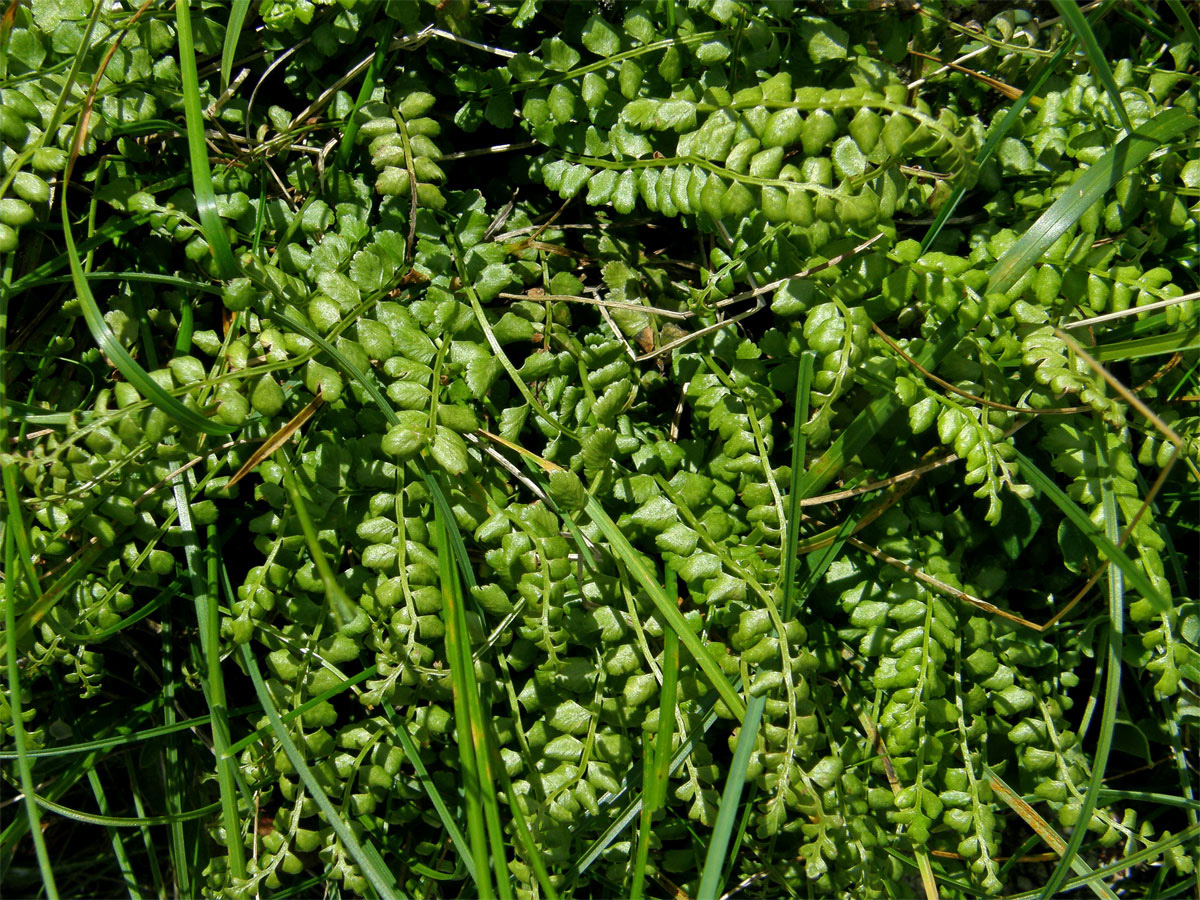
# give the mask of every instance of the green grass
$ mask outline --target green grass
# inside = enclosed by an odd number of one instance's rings
[[[185,1],[171,8],[13,6],[0,20],[0,248],[0,537],[4,555],[0,775],[12,801],[0,837],[0,888],[7,895],[491,897],[501,900],[597,896],[1047,898],[1084,887],[1101,897],[1188,897],[1200,890],[1198,804],[1187,760],[1200,658],[1193,511],[1198,496],[1196,270],[1191,260],[1200,172],[1194,74],[1200,35],[1184,3],[982,9],[970,23],[955,5],[783,14],[771,4],[247,4],[204,10]]]

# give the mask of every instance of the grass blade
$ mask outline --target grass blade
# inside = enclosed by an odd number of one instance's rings
[[[219,616],[216,600],[216,584],[215,527],[210,527],[208,546],[202,550],[191,516],[190,502],[185,485],[184,476],[180,473],[174,477],[174,494],[179,524],[183,535],[185,559],[192,586],[192,598],[198,622],[204,665],[201,675],[201,685],[209,709],[213,748],[216,761],[223,824],[226,830],[230,869],[236,878],[245,878],[246,870],[236,793],[237,777],[235,761],[227,754],[230,738],[224,682],[220,662]]]
[[[1087,885],[1090,881],[1129,871],[1133,867],[1149,860],[1155,859],[1170,848],[1196,840],[1200,833],[1200,824],[1182,829],[1179,833],[1140,849],[1117,861],[1093,870],[1090,875],[1070,880],[1062,886],[1063,893]],[[1005,900],[1035,900],[1039,895],[1038,889],[1010,895]]]
[[[149,827],[142,825],[139,830],[142,836],[142,842],[145,847],[150,866],[151,881],[156,897],[164,897],[168,892],[165,880],[159,860],[159,854],[156,850],[153,841],[152,833]],[[123,759],[130,786],[130,794],[135,811],[138,816],[145,816],[145,805],[142,797],[136,770],[131,755],[125,754]]]
[[[234,278],[237,270],[224,225],[218,212],[205,139],[205,121],[200,95],[190,12],[190,0],[177,0],[176,13],[180,60],[180,75],[182,81],[191,174],[198,216],[207,242],[212,252],[220,276],[225,279]]]
[[[1098,798],[1100,802],[1109,803],[1121,801],[1135,801],[1194,810],[1200,810],[1200,801],[1186,797],[1176,797],[1164,794],[1142,791],[1119,790],[1104,788],[1099,793]]]
[[[5,502],[0,505],[0,523],[3,527],[4,584],[3,593],[4,654],[8,693],[7,704],[15,748],[14,756],[24,799],[25,821],[15,820],[12,825],[29,829],[44,889],[50,900],[57,900],[58,892],[40,821],[21,699],[20,670],[17,658],[16,573],[22,569],[34,603],[39,604],[44,600],[29,549],[29,535],[23,520],[18,489],[16,465],[11,462],[0,467]],[[0,274],[0,409],[0,447],[9,447],[9,419],[7,410],[8,362],[9,309],[12,256]],[[6,853],[5,870],[9,866]]]
[[[148,215],[136,215],[126,218],[117,219],[113,217],[96,227],[94,233],[76,246],[72,243],[69,250],[40,264],[34,269],[15,281],[9,289],[12,298],[24,291],[44,283],[56,272],[69,264],[72,257],[95,249],[108,243],[145,224],[149,219]],[[99,279],[105,277],[105,273],[89,272],[84,277],[88,279]],[[73,280],[73,275],[67,275],[67,280]]]
[[[1068,37],[1052,57],[1043,61],[1030,78],[1030,85],[1013,104],[999,125],[989,131],[987,139],[976,157],[976,167],[982,166],[1017,123],[1024,110],[1038,94],[1059,63],[1064,59],[1074,46],[1074,35]],[[962,181],[943,205],[922,240],[921,246],[923,252],[929,249],[967,191],[969,185]]]
[[[310,699],[280,716],[281,721],[285,724],[301,716],[309,710],[330,699],[353,686],[375,676],[378,672],[378,665],[373,665],[324,692],[314,695]],[[228,747],[225,752],[232,758],[253,743],[264,738],[271,730],[269,724],[250,733]],[[246,707],[233,712],[242,713],[253,711]],[[202,722],[207,721],[207,717],[188,721]]]
[[[435,809],[442,824],[458,852],[463,864],[473,881],[475,877],[474,863],[467,840],[458,825],[420,758],[419,751],[404,725],[395,721],[399,716],[389,702],[385,703],[383,707],[391,720],[392,732],[400,742],[402,748]]]
[[[374,379],[363,373],[327,340],[305,324],[296,321],[274,308],[267,312],[271,319],[289,330],[302,334],[327,355],[332,363],[349,379],[359,384],[384,416],[389,425],[398,424],[399,420],[394,410],[380,390]],[[450,505],[438,481],[430,475],[428,466],[422,463],[419,467],[422,477],[438,509],[443,513],[451,546],[458,564],[460,573],[468,587],[475,587],[474,574],[466,555],[465,542],[451,511]],[[257,284],[265,290],[273,291],[272,284],[256,279]]]
[[[73,282],[87,326],[101,351],[141,395],[188,429],[212,435],[231,435],[238,428],[220,424],[203,416],[186,406],[160,386],[133,358],[109,328],[93,296],[79,260],[68,217],[68,207],[64,199],[62,206],[63,236],[67,249],[67,260],[70,267]]]
[[[1080,5],[1072,0],[1050,0],[1051,4],[1063,19],[1071,31],[1082,44],[1093,68],[1103,84],[1107,92],[1126,134],[1133,134],[1133,128],[1107,59],[1105,50],[1101,47],[1091,26],[1081,11]]]
[[[192,292],[207,293],[219,296],[221,291],[219,286],[173,275],[125,270],[120,271],[96,271],[86,272],[85,276],[88,281],[98,281],[113,280],[166,285]],[[19,290],[14,288],[12,296],[26,290],[53,284],[71,283],[72,279],[70,275],[40,277],[35,279],[23,278],[17,283],[21,285]],[[102,235],[80,243],[79,249],[85,252],[93,249],[107,242],[107,238]]]
[[[451,587],[454,570],[447,545],[445,524],[441,513],[438,509],[435,513],[435,526],[438,537],[438,556],[446,630],[446,645],[450,671],[462,784],[467,822],[468,841],[475,872],[475,884],[480,900],[490,900],[494,895],[488,863],[488,842],[481,798],[481,787],[466,693],[468,689],[464,669],[472,664],[462,659],[460,643],[457,639],[459,620],[464,611],[456,605]]]
[[[1029,458],[1014,448],[1015,457],[1029,483],[1044,493],[1064,514],[1096,547],[1098,552],[1123,572],[1124,576],[1153,606],[1157,611],[1164,612],[1170,608],[1170,599],[1162,596],[1125,552],[1105,534],[1098,530],[1084,511],[1072,500]]]
[[[250,0],[232,0],[230,8],[230,14],[226,29],[223,45],[220,69],[220,90],[225,91],[228,87],[233,64],[244,23],[250,9]]]
[[[216,552],[217,530],[214,524],[208,527],[206,545],[202,550],[194,523],[184,474],[177,471],[172,480],[178,522],[183,536],[185,558],[192,587],[192,598],[197,618],[203,661],[201,683],[211,718],[211,730],[230,871],[234,878],[245,879],[246,865],[238,812],[237,789],[239,782],[249,797],[235,762],[226,752],[231,740],[220,652],[218,561]],[[183,353],[190,352],[192,328],[191,306],[185,303],[176,349]]]
[[[381,74],[388,56],[387,52],[396,30],[397,19],[385,15],[385,23],[378,39],[374,57],[364,75],[364,79],[349,116],[335,157],[336,168],[341,169],[346,166],[354,146],[359,128],[359,123],[357,113],[361,106],[369,100]]]
[[[489,322],[477,293],[470,285],[472,280],[463,261],[465,257],[456,239],[454,245],[454,260],[478,323],[495,357],[501,364],[513,384],[533,410],[557,432],[578,439],[578,434],[560,422],[541,402],[521,377],[511,360],[500,344]],[[449,237],[454,238],[453,231]]]
[[[350,855],[358,865],[380,898],[387,900],[398,897],[393,876],[369,855],[341,816],[317,781],[284,725],[264,682],[256,660],[248,644],[242,644],[240,648],[242,658],[264,712],[269,720],[275,737],[318,807]]]
[[[737,813],[748,767],[766,700],[765,695],[759,694],[750,699],[729,770],[707,854],[697,895],[700,900],[717,900],[729,839],[737,819]]]
[[[443,539],[439,544],[439,564],[444,554],[445,560],[442,576],[443,595],[446,600],[447,619],[453,618],[455,632],[447,631],[446,637],[451,660],[457,655],[461,663],[460,673],[469,721],[470,735],[479,772],[481,799],[491,847],[492,859],[499,895],[504,900],[511,900],[512,895],[505,849],[506,839],[500,822],[498,800],[495,787],[497,778],[496,773],[499,750],[493,743],[495,727],[484,707],[480,687],[475,677],[474,660],[466,618],[466,604],[451,549]],[[440,539],[448,538],[444,515],[439,512],[443,525],[439,531]]]
[[[712,656],[707,653],[699,639],[688,626],[675,601],[668,596],[647,564],[645,557],[636,550],[594,496],[589,495],[585,510],[610,543],[613,555],[634,577],[650,596],[663,620],[664,626],[674,629],[697,664],[707,677],[730,712],[737,718],[743,718],[745,711],[745,705]],[[518,445],[480,429],[481,434],[517,452],[536,463],[548,473],[560,470],[559,466]]]
[[[1101,345],[1094,348],[1092,355],[1099,362],[1119,361],[1184,352],[1200,348],[1200,324],[1189,328],[1164,334]]]
[[[209,818],[220,809],[220,801],[200,807],[179,812],[156,816],[124,817],[99,815],[72,808],[35,793],[33,796],[37,804],[68,819],[79,822],[113,828],[139,828],[145,826],[157,826],[197,821]]]
[[[7,515],[4,519],[5,532],[11,531],[17,555],[17,565],[12,568],[5,568],[7,573],[21,572],[28,586],[33,603],[31,609],[42,603],[44,597],[33,561],[35,557],[32,547],[28,530],[23,519],[16,469],[10,464],[3,467],[3,489]],[[7,438],[7,429],[0,429],[0,441]],[[13,633],[6,628],[6,636]]]
[[[1047,248],[1073,225],[1097,201],[1124,176],[1138,167],[1156,149],[1197,127],[1197,119],[1177,106],[1162,112],[1123,138],[1064,191],[1059,197],[996,263],[992,271],[984,293],[1005,292],[1012,288],[1024,273],[1043,255]]]
[[[138,743],[184,731],[200,728],[210,723],[211,716],[206,715],[178,721],[172,727],[158,726],[86,741],[82,741],[63,746],[28,750],[27,755],[30,759],[79,755]],[[236,708],[230,712],[231,716],[247,715],[258,709],[256,705]],[[269,726],[265,726],[252,734],[251,739],[243,742],[243,747],[269,733]],[[15,750],[0,751],[0,760],[15,760],[17,756]],[[369,677],[377,671],[373,668],[355,678]],[[238,751],[230,749],[230,756]]]
[[[226,832],[230,871],[237,878],[245,878],[246,868],[237,799],[238,787],[249,800],[249,793],[236,762],[227,752],[231,739],[226,692],[221,663],[220,623],[217,599],[219,595],[217,545],[217,526],[209,524],[204,552],[206,593],[202,604],[197,598],[197,613],[205,664],[204,681],[212,722],[213,751],[216,763],[223,822]]]
[[[648,744],[643,773],[643,795],[636,857],[632,872],[631,900],[638,900],[642,895],[646,865],[651,841],[653,812],[664,806],[670,774],[671,743],[674,730],[679,668],[679,641],[677,633],[664,624],[663,679],[658,725],[653,744]],[[670,595],[677,596],[677,574],[667,565],[666,570],[666,589]]]
[[[1193,16],[1188,14],[1181,0],[1166,0],[1167,5],[1182,23],[1188,40],[1192,43],[1197,52],[1200,52],[1200,33]]]
[[[122,838],[119,832],[110,826],[110,838],[114,856],[118,869],[127,888],[131,900],[140,900],[141,896],[136,877]],[[102,816],[109,816],[109,804],[99,776],[94,767],[87,771],[87,777],[95,798],[99,810]]]
[[[1182,729],[1179,720],[1168,711],[1169,698],[1160,699],[1160,706],[1163,710],[1180,785],[1184,797],[1176,798],[1155,794],[1149,802],[1165,805],[1177,805],[1185,807],[1188,825],[1194,828],[1198,825],[1200,805],[1196,800],[1192,777],[1184,747]],[[1200,869],[1192,873],[1197,893],[1200,897]],[[1197,857],[1197,848],[1193,847],[1193,855]]]
[[[540,850],[537,846],[532,831],[519,803],[510,801],[509,805],[514,821],[514,831],[522,843],[529,863],[537,880],[548,900],[558,900],[559,895],[550,879]],[[489,725],[489,740],[493,758],[493,765],[501,780],[501,784],[508,798],[515,797],[510,777],[499,755],[499,749],[494,729]]]
[[[652,818],[654,810],[651,801],[654,782],[653,778],[655,755],[654,745],[646,738],[646,754],[643,766],[643,788],[639,826],[635,857],[632,861],[630,895],[630,900],[641,900],[652,834]]]
[[[567,874],[570,880],[583,874],[616,839],[641,811],[644,794],[632,797],[625,808],[611,817],[610,824],[573,863]],[[671,758],[669,768],[673,774],[690,754],[695,743],[700,741],[717,720],[717,714],[714,708],[715,700],[708,694],[695,712],[702,719],[686,736]],[[599,803],[602,809],[614,803],[624,795],[633,793],[633,786],[644,776],[635,767],[626,777],[623,787],[616,792],[600,798]],[[740,678],[733,683],[734,690],[740,689]]]
[[[669,765],[672,741],[675,725],[675,712],[678,688],[679,662],[679,639],[676,632],[664,625],[664,645],[663,684],[657,733],[655,737],[652,793],[648,800],[655,809],[665,806],[670,772]],[[668,568],[666,581],[670,594],[677,597],[676,573]]]
[[[1102,786],[1113,740],[1120,694],[1124,623],[1124,587],[1123,570],[1111,565],[1108,572],[1109,590],[1109,622],[1105,689],[1100,728],[1092,762],[1090,776],[1076,827],[1062,852],[1062,857],[1043,889],[1040,900],[1050,900],[1060,889],[1078,855]],[[1117,505],[1110,479],[1100,478],[1106,538],[1115,545],[1120,533]],[[1103,467],[1109,465],[1106,436],[1097,419],[1095,443],[1097,458]]]
[[[354,607],[329,563],[321,546],[316,528],[308,511],[304,496],[300,491],[291,467],[285,465],[283,483],[302,529],[306,544],[317,570],[336,621],[340,627],[354,617]]]
[[[329,357],[332,362],[349,378],[359,384],[384,415],[390,425],[395,425],[399,421],[394,411],[378,387],[374,379],[363,373],[355,366],[330,342],[306,324],[294,320],[276,309],[272,308],[267,311],[267,317],[284,328],[302,335],[309,340]],[[254,279],[264,290],[271,286],[260,279]],[[281,298],[275,297],[281,302]]]
[[[708,678],[731,713],[738,718],[744,717],[745,705],[715,661],[708,653],[698,638],[688,627],[674,600],[670,599],[650,570],[641,554],[637,552],[595,498],[589,495],[586,510],[611,545],[614,554],[618,559],[650,595],[658,610],[665,620],[664,627],[670,627],[677,633],[697,664]]]

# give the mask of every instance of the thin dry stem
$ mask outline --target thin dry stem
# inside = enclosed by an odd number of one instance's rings
[[[928,472],[953,463],[961,459],[958,454],[952,453],[942,458],[880,481],[873,482],[859,487],[803,499],[799,502],[801,507],[817,506],[845,500],[908,480],[919,478]]]
[[[891,566],[896,567],[936,590],[991,614],[1024,626],[1039,632],[1043,631],[1044,627],[949,585],[853,537],[848,537],[847,542]]]
[[[1177,449],[1182,450],[1183,446],[1182,440],[1176,432],[1131,391],[1088,353],[1076,340],[1059,328],[1055,328],[1054,333],[1065,343],[1095,372],[1102,377],[1107,384],[1157,428]]]
[[[937,57],[914,50],[910,47],[908,52],[912,55],[941,64],[940,68],[926,76],[909,83],[907,87],[911,90],[921,86],[929,79],[952,69],[977,79],[1005,95],[1008,99],[1013,100],[1019,99],[1024,94],[1021,90],[996,79],[961,65],[962,63],[990,49],[985,45],[959,57],[953,62],[944,62]]]
[[[964,390],[941,378],[923,366],[914,359],[877,325],[873,321],[872,328],[887,345],[927,379],[952,392],[981,405],[1001,410],[1024,414],[1045,415],[1059,415],[1072,414],[1089,410],[1091,407],[1073,407],[1037,410],[1025,407],[1018,407],[990,400]]]

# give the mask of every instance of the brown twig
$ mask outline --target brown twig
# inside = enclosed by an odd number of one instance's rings
[[[960,459],[959,454],[952,453],[944,457],[883,480],[874,482],[855,488],[804,499],[800,500],[800,507],[822,505],[852,498],[859,495],[888,487],[906,480],[919,478],[928,472],[953,463]]]

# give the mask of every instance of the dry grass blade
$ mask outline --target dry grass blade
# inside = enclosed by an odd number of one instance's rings
[[[1044,818],[997,775],[990,768],[985,771],[988,782],[999,797],[1061,858],[1067,847],[1067,843]],[[1116,900],[1117,895],[1105,884],[1097,879],[1088,880],[1088,885],[1098,897],[1108,900]],[[1077,857],[1073,861],[1072,868],[1081,875],[1087,876],[1092,874],[1092,869],[1082,860]]]
[[[538,302],[570,302],[594,305],[606,308],[642,312],[673,319],[686,319],[695,315],[690,311],[676,311],[624,301],[603,300],[598,298],[583,296],[530,292],[521,294],[503,292],[498,295],[502,299]]]
[[[226,488],[231,488],[257,467],[265,459],[272,455],[291,438],[294,433],[308,421],[324,402],[322,394],[318,395],[278,431],[264,442],[228,482]]]
[[[120,31],[104,57],[89,87],[80,116],[80,123],[73,140],[65,180],[69,180],[83,143],[87,136],[95,98],[103,76],[114,55],[133,26],[151,4],[153,0],[146,0],[129,21],[125,28]]]
[[[858,715],[860,723],[867,737],[883,765],[890,788],[895,796],[899,796],[901,789],[900,783],[882,737],[877,727],[871,718],[865,711],[859,710]],[[927,900],[939,900],[939,893],[927,852],[922,847],[915,850],[923,888]],[[841,685],[848,695],[852,692],[843,678]]]
[[[825,494],[814,497],[800,499],[801,508],[828,504],[851,498],[885,488],[902,482],[919,478],[929,472],[954,463],[962,458],[957,454],[953,453],[892,477],[862,485],[858,487]]]
[[[1019,99],[1023,94],[1022,90],[999,80],[963,66],[955,62],[944,62],[934,56],[910,49],[909,53],[924,59],[937,62],[945,68],[952,69],[974,78],[998,91],[1010,100]]]
[[[725,298],[711,305],[709,310],[718,310],[746,300],[756,300],[754,306],[726,319],[722,318],[713,324],[692,332],[685,332],[680,336],[653,349],[645,348],[646,352],[638,354],[609,314],[608,309],[622,309],[641,312],[676,320],[686,320],[698,315],[694,310],[673,311],[642,304],[571,295],[547,294],[535,290],[524,294],[500,293],[500,298],[513,300],[574,302],[596,305],[610,328],[624,345],[629,356],[635,362],[644,362],[666,354],[701,337],[727,327],[756,313],[765,306],[762,296],[791,281],[807,278],[820,271],[832,267],[869,249],[884,236],[880,233],[839,255],[794,274]],[[520,246],[532,245],[529,240]]]
[[[791,275],[725,298],[713,304],[710,309],[719,310],[736,303],[752,299],[756,301],[754,306],[727,319],[721,319],[713,324],[686,334],[641,355],[635,354],[612,318],[604,304],[600,306],[601,312],[610,328],[623,342],[635,362],[647,361],[672,351],[699,338],[734,324],[758,312],[765,306],[764,295],[792,281],[805,279],[819,272],[837,265],[866,251],[885,236],[879,233],[852,248],[825,261]],[[687,318],[696,314],[690,311],[685,315],[676,315],[677,318]],[[642,306],[643,311],[656,311]]]
[[[1059,855],[1066,849],[1066,843],[1040,814],[1009,787],[999,776],[988,770],[987,777],[990,785],[1007,805],[1019,816]]]
[[[863,515],[858,518],[849,534],[853,535],[859,533],[875,521],[907,494],[916,482],[913,478],[905,481],[896,482],[901,485],[895,488],[885,495]],[[797,542],[797,553],[807,554],[830,546],[842,539],[838,536],[842,526],[828,528],[824,531]]]
[[[1037,624],[945,583],[851,536],[847,542],[891,566],[898,568],[936,590],[991,614],[995,615],[1039,632],[1043,630],[1043,626]]]

